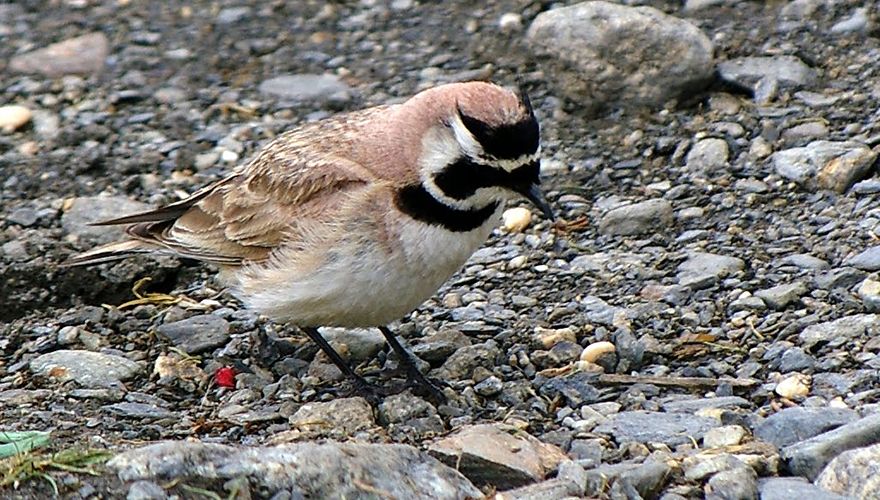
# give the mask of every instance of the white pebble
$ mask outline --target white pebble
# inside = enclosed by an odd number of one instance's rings
[[[521,232],[527,228],[531,221],[531,212],[529,209],[522,207],[515,207],[504,211],[502,216],[503,226],[508,232]]]
[[[582,351],[580,358],[583,361],[594,363],[604,355],[615,352],[616,348],[613,343],[606,341],[599,342],[596,342],[589,345]]]
[[[809,376],[800,374],[795,374],[785,378],[778,383],[774,391],[780,396],[789,399],[806,397],[809,393],[811,380]]]
[[[512,270],[519,269],[523,268],[527,262],[527,257],[523,255],[518,256],[514,257],[508,262],[508,269]]]
[[[0,106],[0,130],[6,133],[11,133],[24,125],[31,120],[32,114],[30,110],[24,106],[14,105],[9,105],[7,106]]]
[[[508,12],[502,15],[499,19],[499,27],[502,32],[510,32],[519,31],[523,27],[522,16],[517,13]]]
[[[221,154],[221,160],[226,163],[233,163],[239,160],[239,154],[233,151],[229,150],[224,150]]]

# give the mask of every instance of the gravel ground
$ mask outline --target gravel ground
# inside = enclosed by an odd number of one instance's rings
[[[460,496],[511,490],[504,498],[602,497],[831,498],[880,496],[870,479],[880,461],[878,408],[880,304],[880,179],[873,178],[877,154],[880,50],[875,3],[839,0],[641,2],[698,27],[711,43],[705,82],[698,88],[680,76],[681,89],[651,105],[623,94],[582,94],[577,62],[554,63],[554,50],[585,58],[571,45],[531,26],[549,2],[345,2],[219,1],[151,2],[69,0],[0,4],[0,109],[0,421],[4,430],[52,431],[49,450],[96,448],[120,454],[91,475],[49,470],[64,498],[195,498],[209,490],[223,497],[282,499],[333,491],[355,496],[417,495],[426,484]],[[403,391],[374,408],[347,393],[339,372],[297,330],[254,316],[216,286],[209,267],[169,258],[140,258],[88,268],[58,268],[64,258],[118,235],[87,223],[178,199],[248,158],[260,144],[297,123],[404,98],[438,83],[487,78],[527,87],[541,123],[548,196],[565,223],[511,219],[436,296],[394,327],[435,377],[448,382],[449,402],[439,405]],[[348,474],[321,465],[340,461],[337,453],[358,458],[352,467],[379,470],[366,454],[387,467],[386,483],[324,486],[289,484],[259,468],[273,459],[305,474],[301,456],[313,456],[316,477]],[[326,331],[326,335],[378,384],[398,385],[397,361],[374,331]],[[50,482],[38,478],[5,487],[4,497],[37,498],[51,493]],[[307,447],[325,438],[350,442],[318,453]],[[653,76],[626,80],[629,91],[658,80]],[[38,50],[73,38],[74,49]],[[416,447],[359,448],[370,443]]]

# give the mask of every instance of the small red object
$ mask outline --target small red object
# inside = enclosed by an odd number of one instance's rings
[[[235,379],[236,373],[234,368],[230,367],[222,367],[217,369],[214,376],[216,384],[220,387],[233,388],[235,387]]]

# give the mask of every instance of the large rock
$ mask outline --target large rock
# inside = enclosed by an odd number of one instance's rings
[[[459,470],[472,481],[478,484],[492,485],[500,489],[514,488],[533,482],[541,480],[558,466],[568,456],[555,446],[541,442],[532,436],[509,426],[484,424],[464,428],[455,434],[437,441],[429,447],[429,452],[436,457]]]
[[[846,451],[880,442],[880,414],[873,414],[811,438],[786,447],[782,449],[780,455],[787,465],[789,470],[794,474],[806,477],[811,480],[815,479],[829,462],[842,453]]]
[[[855,411],[845,408],[810,408],[792,407],[783,410],[770,416],[754,428],[755,437],[781,448],[812,437],[856,420],[859,416]]]
[[[745,57],[719,62],[718,67],[718,74],[721,79],[741,86],[754,89],[762,82],[771,81],[778,85],[785,87],[808,87],[814,85],[817,79],[817,73],[796,56],[782,55],[778,56],[758,57]]]
[[[608,104],[623,106],[659,106],[686,93],[701,89],[712,79],[714,69],[712,44],[708,37],[691,23],[665,14],[651,7],[629,7],[601,1],[589,1],[540,13],[529,28],[527,36],[530,47],[564,94],[581,107],[598,108]]]
[[[449,499],[482,498],[482,493],[462,475],[421,451],[407,445],[327,443],[307,442],[271,447],[239,448],[223,445],[184,441],[160,443],[124,452],[107,462],[123,481],[149,480],[172,481],[218,481],[218,489],[228,480],[246,478],[251,487],[260,489],[260,497],[269,498],[279,492],[288,492],[286,498],[363,498],[368,497],[397,498],[432,498]]]
[[[880,474],[880,443],[874,445],[847,451],[834,458],[825,468],[816,480],[817,485],[827,490],[854,498],[866,499],[871,498],[880,498],[880,483],[877,479]]]
[[[109,43],[107,37],[102,33],[92,33],[65,40],[40,49],[13,57],[9,63],[9,69],[14,72],[23,73],[37,73],[49,77],[55,77],[73,74],[89,75],[100,71],[103,67],[109,51]]]

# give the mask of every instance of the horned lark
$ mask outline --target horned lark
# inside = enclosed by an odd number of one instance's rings
[[[109,244],[71,258],[69,265],[93,264],[145,252],[165,253],[212,263],[220,268],[220,279],[244,304],[276,321],[292,323],[306,332],[336,365],[360,387],[368,386],[318,333],[318,326],[378,327],[406,366],[409,378],[436,393],[438,389],[422,375],[386,325],[412,311],[435,292],[482,245],[497,224],[506,199],[523,195],[551,219],[554,215],[539,188],[539,127],[527,96],[490,83],[470,82],[438,86],[420,93],[401,104],[366,109],[299,126],[273,139],[247,164],[184,199],[152,211],[101,222],[102,226],[126,224],[127,241]]]

